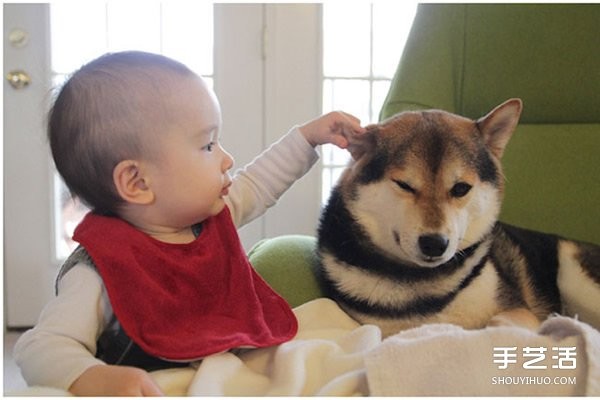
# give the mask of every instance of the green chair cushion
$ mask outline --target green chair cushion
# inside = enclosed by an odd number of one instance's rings
[[[298,306],[311,300],[322,297],[322,292],[314,273],[318,260],[315,252],[316,244],[316,237],[301,235],[286,235],[269,239],[264,239],[255,245],[248,254],[251,263],[264,280],[293,307]]]

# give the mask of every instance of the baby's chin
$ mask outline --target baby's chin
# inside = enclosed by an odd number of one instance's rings
[[[204,222],[208,218],[216,216],[221,213],[224,209],[226,205],[223,197],[219,197],[214,203],[206,208],[202,212],[198,212],[193,218],[191,217],[188,225],[191,226]]]
[[[211,216],[215,216],[222,212],[224,209],[226,205],[225,201],[224,200],[224,196],[220,196],[213,206],[211,212]]]

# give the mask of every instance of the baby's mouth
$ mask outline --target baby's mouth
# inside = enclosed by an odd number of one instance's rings
[[[223,187],[221,194],[221,196],[226,196],[229,192],[229,188],[233,182],[229,181]]]

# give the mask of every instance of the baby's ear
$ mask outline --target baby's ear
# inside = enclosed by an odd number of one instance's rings
[[[116,165],[113,171],[113,182],[121,198],[128,203],[139,204],[143,205],[152,203],[154,200],[154,194],[150,188],[141,163],[134,160],[123,160]]]
[[[349,140],[349,144],[347,149],[351,154],[352,158],[356,161],[363,157],[364,155],[369,154],[375,150],[376,144],[376,136],[379,131],[378,125],[370,125],[366,127],[366,132],[362,134],[352,136]]]

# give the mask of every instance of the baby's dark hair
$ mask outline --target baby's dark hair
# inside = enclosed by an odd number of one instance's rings
[[[72,194],[96,212],[104,214],[116,214],[123,202],[113,182],[113,170],[118,163],[127,159],[135,159],[148,150],[154,138],[146,136],[149,131],[160,131],[160,116],[161,100],[169,80],[164,78],[171,76],[175,79],[195,74],[184,65],[161,55],[134,51],[107,54],[85,65],[73,74],[61,88],[48,117],[48,137],[53,158],[57,169]]]

